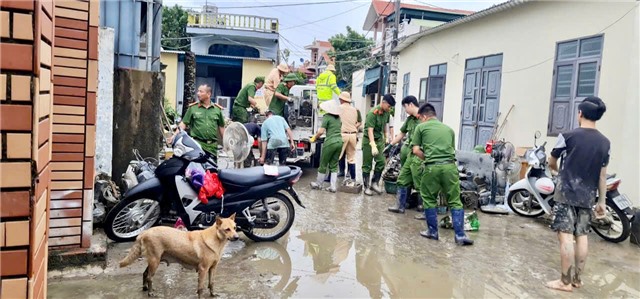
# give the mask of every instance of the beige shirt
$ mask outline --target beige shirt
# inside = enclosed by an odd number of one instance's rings
[[[281,78],[280,71],[276,68],[275,68],[271,70],[266,79],[265,85],[265,88],[271,91],[275,91],[276,87],[280,84],[281,80]]]
[[[344,102],[341,106],[341,112],[340,117],[342,124],[341,132],[346,133],[350,133],[357,132],[358,128],[356,127],[357,119],[357,109],[349,104]]]

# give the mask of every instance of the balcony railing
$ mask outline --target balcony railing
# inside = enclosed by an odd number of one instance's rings
[[[271,18],[247,15],[216,13],[208,13],[190,12],[188,18],[188,27],[207,28],[234,29],[277,33],[279,29],[279,23],[277,18]]]

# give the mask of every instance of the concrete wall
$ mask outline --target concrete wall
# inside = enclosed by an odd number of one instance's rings
[[[164,88],[164,74],[159,72],[147,72],[125,69],[117,69],[115,73],[114,123],[113,132],[114,136],[113,147],[113,177],[118,178],[125,172],[130,160],[134,158],[132,150],[137,149],[143,157],[156,157],[161,149],[163,137],[160,120],[162,113],[160,105],[163,100]]]
[[[254,81],[255,77],[262,76],[266,77],[271,70],[275,65],[270,61],[249,60],[245,59],[242,66],[242,84],[243,88],[246,84],[248,84]]]
[[[600,130],[612,141],[611,161],[609,172],[618,174],[623,180],[622,189],[637,206],[640,202],[640,182],[639,137],[640,126],[637,115],[639,111],[638,74],[638,4],[634,1],[608,3],[604,2],[549,2],[545,1],[524,4],[516,8],[424,37],[399,54],[399,75],[411,71],[410,94],[418,95],[420,78],[427,77],[429,65],[447,63],[448,68],[445,87],[444,122],[459,133],[465,59],[494,54],[503,53],[500,111],[505,115],[512,105],[516,105],[501,136],[516,146],[532,146],[534,133],[537,129],[546,135],[547,130],[554,61],[557,42],[604,33],[604,44],[598,94],[607,104],[608,111],[598,125]],[[554,137],[545,137],[551,146],[556,142]],[[398,87],[402,86],[402,76],[398,77]],[[397,117],[396,128],[400,121]]]
[[[114,29],[102,27],[98,33],[99,44],[98,55],[98,83],[97,106],[96,137],[96,162],[95,168],[97,173],[105,173],[112,176],[112,158],[113,128],[113,89],[114,67]]]
[[[176,92],[178,80],[178,54],[174,53],[161,53],[161,63],[167,65],[163,72],[165,75],[165,92],[164,97],[171,103],[171,107],[175,108],[177,102],[176,98],[177,92]]]

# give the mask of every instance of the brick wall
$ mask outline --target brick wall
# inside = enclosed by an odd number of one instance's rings
[[[95,143],[96,97],[97,75],[97,34],[99,1],[65,1],[55,1],[55,14],[53,83],[56,87],[53,96],[53,133],[52,154],[50,231],[49,244],[56,247],[78,246],[89,247],[92,230],[92,213]]]
[[[86,247],[90,246],[95,142],[95,123],[97,72],[97,34],[99,1],[48,0],[34,1],[17,0],[13,1],[1,0],[0,5],[0,252],[0,298],[46,298],[48,246],[63,246]]]
[[[46,298],[47,261],[48,245],[47,235],[50,185],[51,136],[52,86],[52,72],[53,16],[54,8],[51,2],[41,1],[1,1],[0,6],[0,36],[2,40],[0,44],[0,126],[2,155],[0,165],[0,250],[2,285],[0,292],[0,298]]]

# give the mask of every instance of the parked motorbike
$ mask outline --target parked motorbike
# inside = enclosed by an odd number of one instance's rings
[[[238,169],[219,169],[214,161],[187,133],[182,131],[174,139],[173,144],[174,156],[160,164],[154,171],[154,176],[127,190],[122,199],[108,214],[104,226],[105,232],[109,238],[117,242],[131,241],[148,228],[163,223],[173,224],[180,217],[188,230],[204,229],[214,224],[217,216],[227,217],[236,212],[236,225],[246,236],[255,241],[274,241],[285,235],[293,224],[295,212],[291,199],[304,208],[293,186],[300,179],[302,172],[300,168],[295,166],[279,166],[277,176],[266,176],[263,167],[257,167]],[[225,192],[222,198],[209,198],[207,205],[199,201],[197,193],[185,177],[185,171],[190,163],[200,163],[204,169],[217,173]]]
[[[552,176],[548,167],[547,158],[545,151],[546,142],[539,146],[535,142],[540,136],[540,132],[535,133],[534,148],[527,151],[525,155],[529,166],[525,178],[517,182],[509,188],[509,194],[507,199],[509,207],[517,214],[524,217],[538,217],[544,214],[552,214],[552,208],[554,204],[555,180]],[[616,243],[624,241],[629,237],[631,228],[630,224],[633,218],[633,213],[630,202],[625,195],[618,191],[621,180],[614,175],[608,175],[607,181],[606,204],[606,216],[601,218],[592,217],[591,226],[598,235],[608,241]]]

